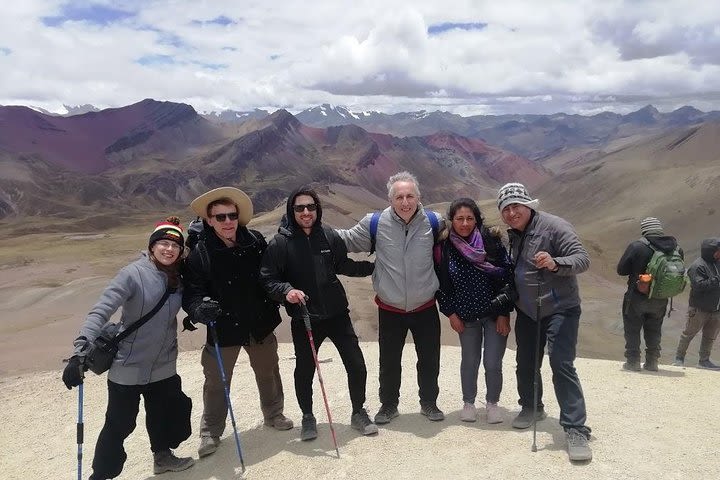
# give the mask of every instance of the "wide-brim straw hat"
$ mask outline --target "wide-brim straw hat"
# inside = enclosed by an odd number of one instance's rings
[[[207,206],[211,203],[222,198],[227,198],[237,205],[238,213],[238,221],[241,226],[247,225],[253,217],[253,206],[250,197],[243,191],[233,187],[221,187],[209,191],[193,200],[189,207],[199,216],[208,220],[207,210]]]

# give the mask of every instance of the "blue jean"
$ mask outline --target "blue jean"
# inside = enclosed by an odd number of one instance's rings
[[[560,409],[560,423],[565,429],[575,428],[589,434],[590,430],[586,425],[586,407],[581,385],[574,364],[581,310],[579,306],[541,318],[540,339],[539,368],[542,364],[544,349],[546,342],[555,393]],[[537,323],[518,309],[515,328],[517,348],[517,384],[519,396],[519,404],[524,408],[533,408],[533,384]],[[542,397],[543,393],[541,376],[538,370],[538,408],[543,409]]]
[[[477,394],[477,382],[480,363],[482,359],[485,373],[486,395],[486,402],[495,403],[499,401],[503,381],[502,364],[508,338],[498,333],[496,329],[496,320],[485,318],[476,321],[464,322],[464,331],[459,336],[461,347],[461,363],[460,370],[463,401],[474,404]]]

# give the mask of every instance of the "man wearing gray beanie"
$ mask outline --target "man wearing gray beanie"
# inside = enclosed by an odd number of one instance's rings
[[[538,209],[539,200],[531,198],[524,185],[517,183],[509,183],[500,188],[497,199],[497,205],[504,223],[509,226],[510,252],[514,267],[514,285],[518,295],[514,301],[517,313],[515,328],[516,341],[517,383],[521,411],[512,423],[513,428],[523,429],[546,417],[542,400],[542,384],[539,367],[546,343],[556,397],[560,408],[560,423],[566,434],[569,459],[573,461],[591,461],[592,452],[588,442],[591,430],[586,424],[586,405],[580,381],[574,364],[581,311],[577,275],[589,269],[590,259],[572,225],[564,219]],[[533,385],[536,378],[538,385],[536,399]],[[537,353],[539,360],[537,366],[534,360]]]
[[[628,245],[617,266],[617,273],[621,276],[628,276],[627,289],[623,300],[622,311],[625,341],[625,353],[626,361],[623,365],[624,370],[641,371],[640,357],[641,331],[643,331],[646,347],[644,368],[649,371],[658,371],[658,363],[661,352],[661,330],[668,303],[668,299],[648,298],[647,282],[640,278],[646,271],[648,264],[656,249],[666,254],[672,254],[678,246],[676,238],[665,234],[660,220],[654,217],[646,217],[640,223],[641,237]]]

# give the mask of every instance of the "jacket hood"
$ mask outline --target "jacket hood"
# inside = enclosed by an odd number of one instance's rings
[[[308,195],[312,197],[314,202],[317,206],[317,218],[314,227],[321,225],[322,215],[322,209],[319,197],[315,191],[308,186],[302,186],[290,193],[287,200],[285,217],[282,221],[278,232],[286,234],[283,230],[291,233],[299,229],[294,216],[293,206],[295,198],[300,195]]]
[[[709,263],[713,263],[717,261],[714,258],[714,254],[720,247],[720,239],[715,238],[704,239],[701,245],[701,256],[703,260]]]
[[[664,253],[669,254],[673,252],[677,247],[677,241],[674,237],[670,236],[656,236],[653,235],[645,237],[651,245],[652,244],[656,248]]]

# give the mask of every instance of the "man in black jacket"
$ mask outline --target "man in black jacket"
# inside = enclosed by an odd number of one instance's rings
[[[698,367],[720,371],[720,366],[711,361],[710,354],[715,340],[720,330],[720,239],[716,238],[704,239],[701,245],[701,256],[692,263],[688,270],[688,275],[691,285],[686,325],[681,335],[673,365],[682,367],[689,344],[698,332],[702,331],[702,337],[700,345]]]
[[[308,187],[303,187],[290,194],[287,203],[286,223],[269,243],[262,262],[261,281],[272,299],[284,303],[291,319],[291,328],[296,360],[294,376],[296,395],[303,414],[301,440],[311,440],[317,437],[317,429],[312,407],[312,388],[315,366],[299,303],[307,303],[315,344],[318,350],[326,337],[332,341],[341,357],[346,370],[353,411],[350,425],[364,435],[376,434],[378,430],[364,409],[367,373],[363,355],[349,315],[347,295],[336,274],[359,277],[371,275],[374,263],[366,261],[354,261],[348,258],[346,246],[335,231],[321,224],[322,210],[318,195]]]
[[[652,299],[638,289],[639,275],[645,273],[648,264],[654,253],[652,246],[665,253],[672,253],[678,246],[675,238],[664,234],[661,222],[657,218],[647,217],[641,221],[640,227],[642,238],[631,242],[626,249],[617,266],[617,275],[628,276],[628,287],[623,300],[622,310],[625,340],[625,356],[627,360],[623,365],[624,370],[641,371],[640,333],[643,329],[646,349],[644,369],[657,372],[661,349],[661,330],[668,303],[667,299]]]
[[[267,245],[261,234],[245,227],[252,217],[253,207],[250,199],[243,191],[230,187],[223,187],[210,191],[191,202],[191,208],[204,219],[204,229],[197,244],[187,259],[184,277],[183,307],[193,321],[207,324],[214,320],[227,381],[231,381],[235,364],[241,348],[246,349],[255,375],[265,424],[279,430],[287,430],[293,427],[293,422],[283,415],[284,397],[278,363],[277,340],[272,330],[281,322],[277,304],[268,298],[259,281],[261,259]],[[198,451],[200,457],[211,454],[216,450],[225,427],[228,409],[210,328],[208,328],[206,344],[202,350],[201,359],[205,380],[203,391],[204,408],[200,426],[201,442]]]

